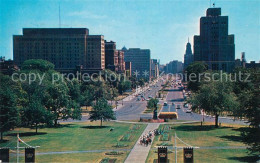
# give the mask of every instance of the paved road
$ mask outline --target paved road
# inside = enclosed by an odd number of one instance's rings
[[[183,93],[180,87],[171,87],[168,92],[165,103],[166,101],[168,104],[168,106],[163,106],[162,110],[160,111],[164,112],[168,112],[168,111],[172,112],[177,111],[178,115],[178,120],[197,121],[202,121],[204,117],[200,114],[196,113],[186,113],[186,112],[188,108],[184,108],[183,105],[184,102]],[[145,110],[147,103],[147,101],[137,101],[137,97],[133,96],[129,96],[124,100],[119,101],[117,109],[113,109],[115,112],[118,121],[119,120],[139,120],[141,116],[146,117],[152,117],[152,113],[150,114],[143,114],[144,109]],[[149,92],[148,87],[142,89],[144,92],[144,96],[147,100],[149,96],[154,97],[155,97],[156,93],[161,89],[161,84],[163,83],[159,81],[156,85],[155,87],[151,87]],[[222,123],[237,124],[248,125],[245,121],[239,120],[234,120],[228,117],[219,117],[219,122]],[[70,119],[66,121],[59,121],[62,122],[71,122],[86,121],[88,120],[88,116],[84,116],[83,115],[82,120],[72,120]],[[215,118],[211,116],[206,116],[205,114],[204,119],[204,121],[209,122],[214,122]],[[181,109],[176,109],[177,104],[181,106]],[[160,101],[161,105],[165,101]],[[141,91],[141,89],[138,90]]]
[[[178,114],[178,120],[182,120],[197,121],[201,121],[203,120],[203,116],[201,114],[195,113],[187,113],[185,112],[189,109],[188,108],[184,108],[183,105],[184,101],[183,94],[179,87],[174,88],[173,86],[169,91],[169,92],[166,99],[168,104],[172,105],[173,102],[175,105],[180,105],[181,107],[181,109],[176,109]],[[219,122],[222,123],[237,124],[246,125],[248,124],[244,122],[246,121],[238,120],[234,120],[228,117],[219,117]],[[209,122],[214,122],[215,120],[215,118],[211,116],[206,116],[205,114],[204,119],[204,121]],[[162,109],[165,110],[167,109]]]
[[[137,101],[137,97],[135,97],[128,101],[124,101],[122,106],[122,102],[120,100],[118,109],[114,109],[114,110],[116,114],[117,120],[136,120],[140,119],[141,116],[150,117],[152,117],[152,114],[143,114],[142,112],[146,109],[147,101]],[[150,90],[151,88],[150,92],[149,90],[144,91],[144,96],[147,100],[149,96],[154,97],[155,97],[156,93],[161,89],[161,82],[158,82],[155,87],[151,87]]]
[[[137,101],[137,97],[133,95],[129,96],[122,101],[121,99],[118,103],[117,109],[115,108],[113,109],[115,112],[117,119],[118,120],[139,120],[141,116],[150,117],[152,117],[152,114],[143,114],[142,112],[146,109],[147,101]],[[149,87],[139,88],[138,89],[137,93],[143,92],[145,98],[148,99],[149,96],[154,97],[155,97],[156,94],[161,88],[162,81],[158,81],[155,85],[155,86],[150,87],[150,88],[150,92],[148,89]],[[82,119],[80,120],[75,120],[69,119],[65,121],[62,120],[58,122],[73,122],[88,121],[89,116],[82,116]]]

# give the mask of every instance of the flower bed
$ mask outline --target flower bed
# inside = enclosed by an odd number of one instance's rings
[[[101,160],[100,163],[115,163],[117,159],[105,158]]]
[[[105,153],[107,155],[120,155],[125,153],[117,151],[114,151]]]

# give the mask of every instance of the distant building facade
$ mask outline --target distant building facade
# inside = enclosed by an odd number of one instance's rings
[[[171,74],[182,73],[183,71],[183,64],[182,62],[177,60],[174,60],[172,61],[167,64],[166,63],[166,67],[165,69],[166,73],[173,73]]]
[[[131,62],[132,66],[132,76],[134,76],[138,78],[143,78],[150,79],[151,68],[150,59],[151,59],[150,54],[150,50],[148,49],[132,48],[126,49],[125,47],[121,50],[124,51],[124,61],[127,62]]]
[[[191,44],[189,43],[189,39],[188,42],[186,45],[186,50],[184,56],[184,69],[186,69],[193,61],[193,56],[191,48]]]
[[[200,36],[194,36],[194,61],[202,61],[208,64],[208,68],[214,70],[221,70],[229,72],[233,70],[235,62],[235,52],[234,35],[228,35],[228,16],[221,16],[221,8],[208,8],[206,13],[206,17],[201,17],[200,22]]]
[[[118,58],[118,73],[125,73],[125,66],[124,55],[124,51],[120,50],[117,50]]]
[[[157,59],[151,59],[151,78],[158,78],[159,76],[159,63]]]
[[[6,60],[4,59],[6,58],[1,56],[0,59],[0,71],[1,73],[6,75],[10,75],[14,72],[19,70],[18,66],[15,65],[13,60]]]
[[[113,71],[118,71],[118,53],[116,49],[116,43],[112,41],[109,42],[105,41],[105,65],[106,69],[109,69]]]
[[[260,68],[260,60],[259,63],[254,62],[256,61],[250,61],[250,63],[247,63],[246,60],[245,52],[242,52],[241,55],[241,59],[236,59],[235,62],[235,67],[251,68]]]
[[[88,35],[87,40],[87,51],[86,68],[89,69],[105,69],[105,47],[104,36],[102,35]]]
[[[58,70],[74,69],[78,66],[81,66],[85,69],[99,69],[101,70],[105,68],[105,53],[104,36],[100,35],[89,35],[89,30],[86,28],[23,28],[23,35],[13,35],[13,48],[14,62],[20,67],[24,61],[30,59],[42,59],[47,60],[55,65],[55,69]]]
[[[126,75],[129,77],[131,77],[132,73],[131,74],[132,70],[132,66],[131,62],[125,62],[125,67]]]

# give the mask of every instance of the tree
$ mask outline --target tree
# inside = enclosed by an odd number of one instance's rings
[[[243,142],[249,146],[249,150],[254,154],[259,155],[260,153],[260,141],[259,137],[260,133],[260,100],[260,69],[256,69],[238,68],[237,70],[236,68],[234,75],[237,74],[235,79],[234,88],[233,88],[238,98],[237,100],[239,103],[239,107],[236,108],[233,115],[240,118],[244,118],[248,120],[249,126],[248,128],[241,132]],[[245,80],[248,76],[249,74],[249,77],[246,82]],[[242,77],[239,77],[238,74],[241,74]]]
[[[131,89],[131,82],[128,80],[124,81],[123,81],[119,83],[118,90],[120,94],[124,94],[122,93],[125,92],[127,90]]]
[[[147,104],[147,108],[150,109],[156,109],[157,107],[157,103],[158,105],[159,100],[155,98],[151,98],[148,102]]]
[[[53,64],[50,62],[45,60],[39,59],[32,59],[24,61],[21,67],[22,70],[31,70],[36,69],[40,71],[45,72],[49,70],[54,70],[54,64]]]
[[[19,118],[18,109],[17,104],[18,106],[18,101],[17,96],[12,86],[12,83],[9,77],[9,76],[4,75],[0,74],[0,124],[1,140],[3,140],[3,133],[11,129],[14,129],[19,123]]]
[[[215,117],[215,127],[218,127],[218,119],[219,115],[223,113],[224,111],[228,112],[232,112],[237,106],[238,104],[236,101],[235,95],[232,91],[232,87],[230,82],[222,81],[210,81],[212,82],[204,83],[198,91],[192,95],[191,99],[187,101],[192,105],[192,109],[195,110],[203,109],[207,114],[214,115]]]
[[[24,108],[23,114],[23,118],[27,123],[28,124],[32,126],[35,126],[36,132],[37,134],[38,132],[38,126],[41,122],[42,123],[50,124],[52,120],[51,116],[52,116],[50,112],[46,110],[38,99],[34,98],[34,100],[30,101],[30,102],[26,108]]]
[[[202,62],[195,62],[193,63],[187,67],[185,71],[186,71],[187,75],[188,79],[187,77],[188,83],[188,89],[189,89],[195,92],[198,91],[201,84],[200,79],[199,81],[200,74],[203,74],[207,69],[207,65]],[[195,77],[193,78],[192,76],[194,75]]]
[[[96,104],[93,105],[93,111],[90,112],[90,118],[88,118],[92,121],[100,120],[100,126],[102,126],[102,121],[109,120],[114,120],[116,119],[113,109],[112,111],[112,106],[108,104],[107,100],[103,98],[101,98],[96,101]]]

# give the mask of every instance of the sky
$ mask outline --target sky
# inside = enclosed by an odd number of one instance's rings
[[[199,35],[199,23],[200,17],[205,16],[207,10],[214,1],[216,7],[222,7],[222,15],[229,16],[229,34],[235,34],[235,52],[236,58],[240,58],[241,52],[245,52],[247,61],[255,60],[260,61],[260,0],[210,0],[192,0],[0,0],[0,56],[4,56],[8,59],[13,59],[13,42],[12,35],[22,35],[22,28],[46,28],[50,27],[54,28],[59,27],[59,4],[60,8],[61,27],[67,28],[76,27],[83,27],[89,29],[90,34],[102,34],[107,41],[114,40],[117,45],[117,49],[121,49],[124,45],[128,48],[142,48],[151,50],[151,58],[160,59],[160,63],[163,64],[173,60],[179,60],[183,61],[186,45],[188,39],[193,47],[193,35]]]

